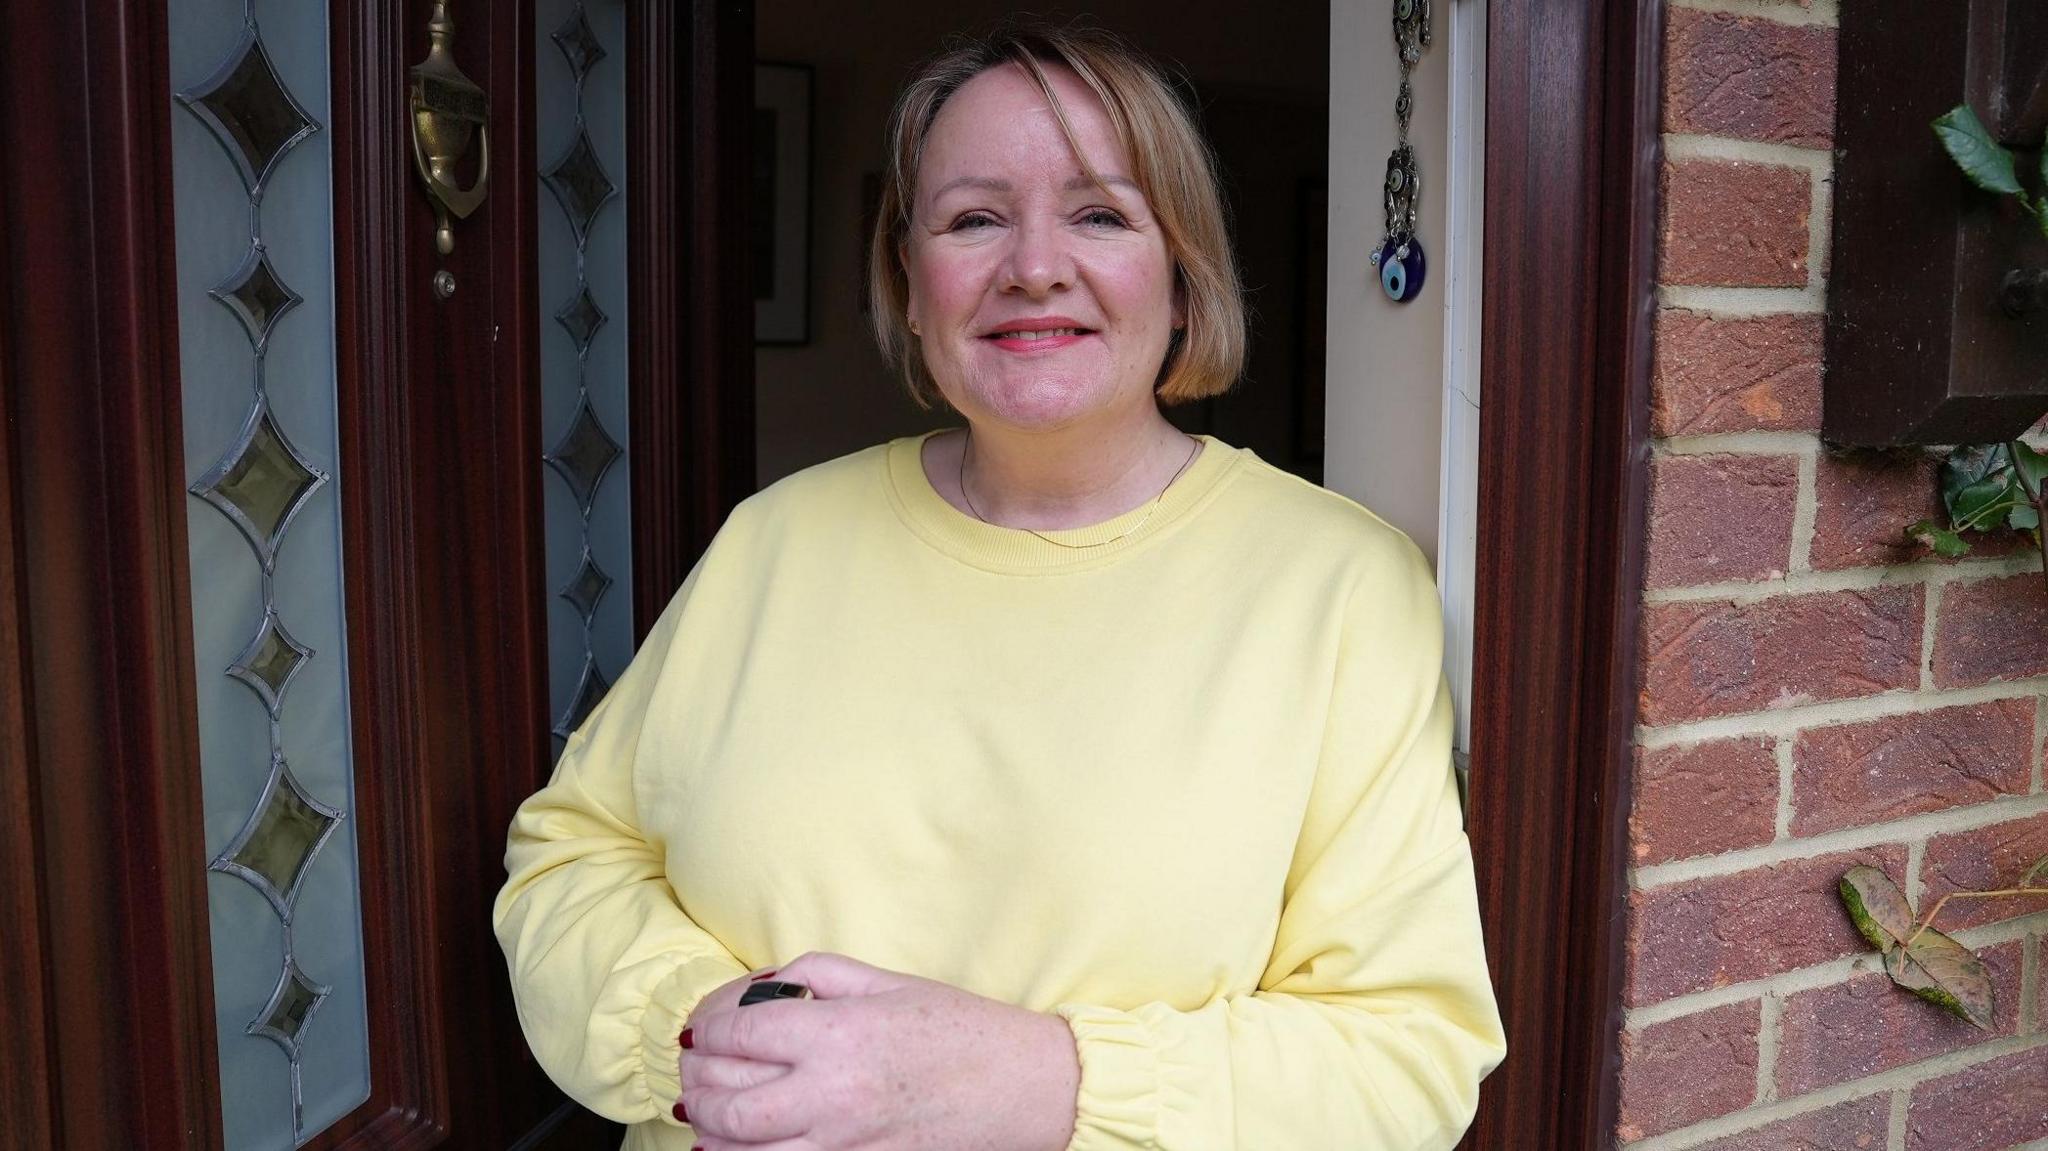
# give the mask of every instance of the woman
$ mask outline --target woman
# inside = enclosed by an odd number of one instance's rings
[[[874,263],[877,336],[919,396],[949,403],[967,427],[876,447],[790,476],[737,509],[622,676],[515,819],[496,917],[527,1037],[543,1065],[574,1098],[630,1126],[629,1149],[1305,1149],[1451,1147],[1472,1117],[1478,1083],[1505,1049],[1484,966],[1469,853],[1452,782],[1437,600],[1427,566],[1408,540],[1357,506],[1217,441],[1178,433],[1159,406],[1222,391],[1240,371],[1244,323],[1212,164],[1187,111],[1150,64],[1098,33],[1002,32],[936,59],[899,101]],[[739,1005],[769,973],[809,997]]]

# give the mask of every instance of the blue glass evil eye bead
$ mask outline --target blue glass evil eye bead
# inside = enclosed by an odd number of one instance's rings
[[[1398,303],[1406,303],[1415,298],[1422,289],[1426,273],[1426,261],[1420,241],[1411,238],[1402,244],[1390,238],[1384,241],[1372,260],[1379,268],[1381,285],[1388,298]]]

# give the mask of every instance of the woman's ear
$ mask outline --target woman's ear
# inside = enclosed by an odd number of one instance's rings
[[[922,334],[917,316],[919,311],[915,278],[911,273],[907,242],[899,242],[895,252],[904,276],[906,320],[910,332],[914,335]]]

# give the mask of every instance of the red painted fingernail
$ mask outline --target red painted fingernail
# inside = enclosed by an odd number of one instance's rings
[[[693,1048],[692,1033],[693,1029],[689,1028],[685,1028],[681,1033],[679,1037],[679,1043],[682,1048],[687,1050]]]
[[[774,970],[770,970],[751,977],[751,981],[759,981],[769,979],[778,973]]]
[[[674,1106],[672,1110],[674,1116],[677,1121],[681,1123],[688,1123],[688,1117],[684,1104],[679,1100]]]

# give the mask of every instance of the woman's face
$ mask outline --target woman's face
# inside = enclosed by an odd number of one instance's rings
[[[938,113],[927,140],[904,257],[908,275],[910,318],[918,332],[924,360],[942,395],[972,421],[990,420],[1020,429],[1048,430],[1153,404],[1152,390],[1178,318],[1171,265],[1162,232],[1132,178],[1132,166],[1096,96],[1069,70],[1049,64],[1045,69],[1080,146],[1111,193],[1091,183],[1040,90],[1020,66],[1006,65],[982,73],[961,87]]]

